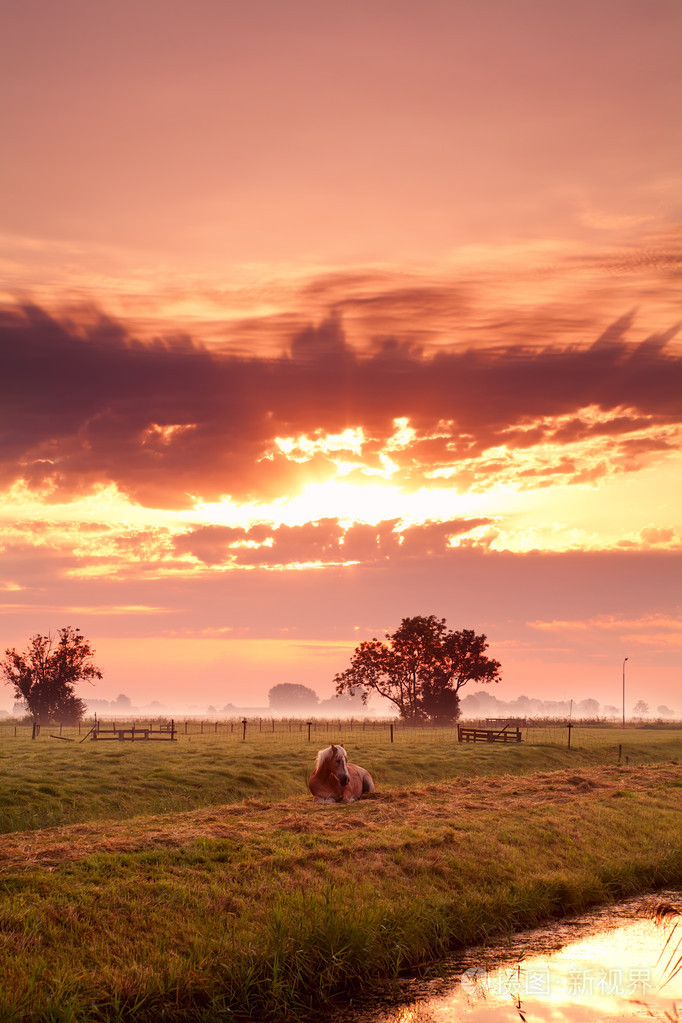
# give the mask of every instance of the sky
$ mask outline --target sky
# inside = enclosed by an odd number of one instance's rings
[[[499,698],[596,699],[620,708],[625,670],[627,712],[640,699],[681,712],[682,336],[680,329],[682,7],[677,0],[419,0],[350,0],[342,8],[322,0],[121,0],[116,4],[32,0],[5,6],[0,41],[3,159],[0,185],[0,648],[25,646],[29,636],[73,625],[89,637],[105,677],[88,696],[170,706],[266,706],[268,689],[280,682],[304,683],[326,698],[359,641],[394,630],[405,616],[435,614],[452,627],[483,632],[502,668]]]

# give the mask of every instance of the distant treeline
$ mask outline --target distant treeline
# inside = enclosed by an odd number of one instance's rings
[[[265,707],[243,707],[228,703],[221,705],[167,706],[157,701],[137,707],[129,696],[121,694],[114,700],[86,699],[86,717],[134,718],[171,716],[210,719],[277,717],[328,718],[393,717],[395,710],[390,703],[378,708],[373,701],[366,707],[359,697],[337,696],[321,700],[314,691],[306,687],[288,684],[275,687],[269,694],[269,705]],[[467,719],[503,718],[582,719],[620,719],[622,707],[605,704],[591,698],[580,700],[543,700],[522,695],[511,701],[501,700],[488,690],[479,690],[463,697],[460,702],[461,717]],[[626,707],[626,718],[652,718],[677,719],[681,715],[666,705],[650,707],[641,700],[632,707]],[[13,717],[20,718],[26,714],[25,704],[16,702],[13,709]]]
[[[522,695],[511,701],[500,700],[487,690],[479,690],[464,697],[460,702],[461,717],[474,719],[511,717],[520,718],[564,719],[571,717],[575,719],[618,718],[622,715],[622,707],[607,704],[603,705],[595,699],[589,698],[578,701],[573,700],[543,700]],[[664,704],[651,708],[641,700],[632,707],[626,707],[626,718],[654,716],[673,719],[680,716],[674,710]]]
[[[144,717],[156,718],[164,716],[215,719],[273,717],[340,718],[384,716],[385,711],[363,705],[360,695],[353,697],[346,695],[320,699],[315,692],[306,686],[283,684],[270,690],[268,706],[238,706],[232,703],[221,705],[197,705],[163,704],[159,701],[137,706],[127,694],[119,694],[115,700],[84,698],[86,709],[85,717],[137,718]],[[27,713],[26,705],[19,701],[14,704],[12,713],[14,718],[23,718]],[[394,709],[387,704],[386,710],[390,712]]]

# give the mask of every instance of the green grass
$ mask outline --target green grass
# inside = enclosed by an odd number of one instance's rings
[[[295,735],[286,738],[207,736],[171,743],[75,743],[5,739],[0,746],[0,814],[5,834],[0,840],[0,1018],[4,1023],[124,1020],[140,1023],[161,1019],[195,1021],[230,1019],[299,1020],[336,997],[467,944],[485,942],[501,933],[662,885],[682,885],[679,819],[682,809],[681,731],[603,730],[582,747],[458,745],[450,733],[432,733],[432,741],[401,731],[392,746],[383,735],[345,736],[351,757],[374,773],[377,796],[348,806],[315,806],[304,787],[318,743]]]
[[[62,824],[191,810],[219,803],[235,803],[258,793],[269,799],[281,799],[304,792],[317,749],[335,739],[345,740],[350,758],[370,769],[378,785],[387,786],[502,773],[521,775],[554,768],[617,763],[620,745],[622,762],[645,763],[682,758],[682,730],[605,729],[574,729],[571,749],[567,749],[565,731],[537,729],[528,736],[531,741],[513,745],[459,744],[454,730],[397,731],[392,745],[387,730],[349,733],[347,725],[308,741],[304,734],[256,734],[243,742],[238,734],[180,736],[177,742],[56,742],[45,728],[39,739],[0,737],[0,833],[41,828]]]

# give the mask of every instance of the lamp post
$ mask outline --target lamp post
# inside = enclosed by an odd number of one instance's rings
[[[623,661],[622,672],[622,678],[623,700],[622,705],[623,709],[622,724],[622,728],[625,729],[625,663],[630,658],[625,657]]]

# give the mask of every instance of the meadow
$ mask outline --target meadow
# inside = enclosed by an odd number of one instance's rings
[[[35,742],[6,728],[0,739],[0,1017],[4,1021],[304,1019],[332,1001],[461,947],[557,916],[664,885],[682,885],[679,819],[682,808],[682,729],[574,728],[569,749],[565,730],[549,729],[518,745],[458,744],[453,730],[396,730],[392,744],[386,729],[326,723],[308,738],[304,730],[240,728],[181,732],[177,742],[94,742],[64,730],[60,741],[45,730]],[[351,805],[315,806],[305,788],[316,750],[330,741],[345,741],[352,759],[373,771],[376,795]]]

